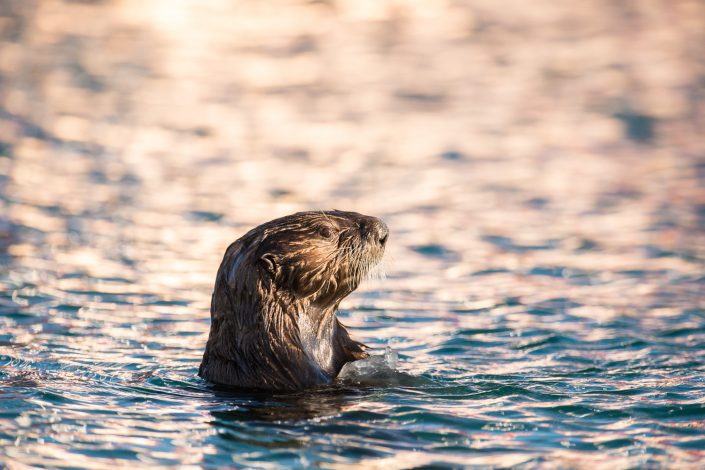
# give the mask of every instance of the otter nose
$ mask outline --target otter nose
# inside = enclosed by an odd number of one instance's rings
[[[362,235],[380,244],[380,246],[384,247],[388,238],[389,230],[386,224],[381,220],[373,217],[369,217],[360,222],[360,230]]]

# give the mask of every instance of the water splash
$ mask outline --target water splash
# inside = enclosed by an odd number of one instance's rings
[[[423,378],[411,375],[397,370],[398,360],[398,352],[387,346],[383,355],[373,355],[367,358],[345,364],[336,379],[343,384],[365,386],[376,386],[381,387],[388,386],[411,385],[418,385],[426,383]]]

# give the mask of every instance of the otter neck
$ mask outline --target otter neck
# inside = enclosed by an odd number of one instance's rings
[[[332,378],[336,375],[337,371],[335,370],[333,340],[335,333],[336,318],[335,313],[337,309],[337,305],[326,308],[321,308],[310,305],[299,313],[297,321],[301,343],[305,352],[310,359],[317,365],[320,370]]]

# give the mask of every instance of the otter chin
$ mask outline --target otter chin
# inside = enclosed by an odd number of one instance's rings
[[[218,271],[211,303],[211,329],[198,375],[213,383],[233,387],[276,391],[299,390],[333,382],[344,364],[367,357],[366,346],[352,339],[336,315],[340,301],[355,290],[366,275],[382,259],[389,232],[384,222],[377,218],[356,213],[335,210],[331,211],[301,212],[267,222],[251,230],[228,247]]]

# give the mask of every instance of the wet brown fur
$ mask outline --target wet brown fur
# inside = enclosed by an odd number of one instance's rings
[[[352,212],[334,211],[298,213],[268,222],[253,229],[229,246],[218,271],[211,303],[211,330],[199,372],[200,376],[214,383],[237,387],[271,390],[296,390],[332,382],[345,363],[366,357],[365,346],[353,340],[335,315],[341,300],[353,291],[368,272],[382,257],[388,231],[382,220]]]

